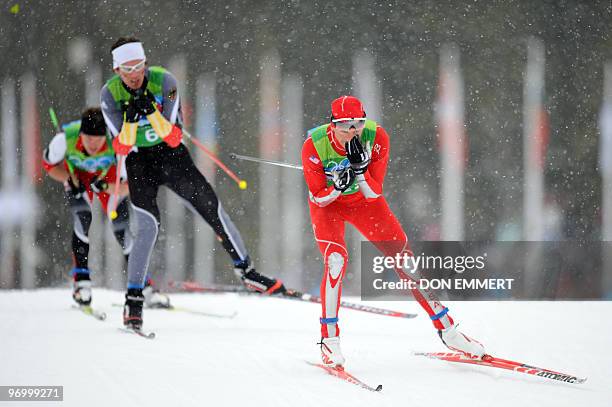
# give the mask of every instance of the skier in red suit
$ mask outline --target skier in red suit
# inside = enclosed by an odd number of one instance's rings
[[[352,224],[386,256],[407,253],[412,255],[407,236],[399,222],[390,209],[383,195],[383,185],[389,157],[389,137],[384,128],[366,117],[362,103],[354,96],[342,96],[331,103],[331,121],[312,130],[302,148],[302,160],[304,175],[309,191],[309,205],[314,234],[324,260],[324,271],[321,286],[322,305],[321,328],[322,339],[320,343],[323,363],[336,367],[344,365],[345,359],[340,350],[338,316],[342,282],[348,261],[348,255],[344,238],[345,221]],[[455,323],[448,313],[448,309],[439,302],[433,293],[420,289],[413,289],[413,295],[429,315],[444,344],[451,349],[459,351],[471,357],[480,358],[485,354],[483,346],[478,342],[457,331]],[[401,269],[395,270],[402,279],[415,279],[414,275],[409,276]]]

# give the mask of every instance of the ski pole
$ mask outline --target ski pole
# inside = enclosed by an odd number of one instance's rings
[[[237,159],[254,162],[268,164],[283,167],[295,169],[299,170],[303,170],[303,166],[289,163],[272,160],[264,159],[261,158],[242,155],[233,153],[229,155],[233,159]]]
[[[190,133],[183,129],[183,132],[192,143],[201,150],[216,164],[233,180],[237,183],[239,188],[243,190],[247,188],[247,182],[241,179],[222,162],[220,160],[214,153],[203,145],[197,138],[193,137]]]

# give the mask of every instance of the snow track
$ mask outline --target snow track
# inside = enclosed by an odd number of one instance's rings
[[[72,301],[68,289],[47,289],[32,291],[0,291],[0,385],[64,385],[64,403],[50,405],[75,406],[143,405],[160,406],[246,405],[253,406],[470,406],[612,406],[612,355],[607,351],[612,341],[612,302],[464,302],[447,304],[465,332],[483,342],[491,354],[589,378],[583,385],[558,383],[505,371],[454,364],[413,356],[412,351],[445,351],[430,323],[414,301],[373,304],[409,312],[420,312],[419,318],[407,320],[341,310],[340,318],[347,371],[366,382],[384,384],[382,393],[372,393],[329,376],[319,369],[305,364],[304,360],[318,361],[319,307],[313,304],[250,296],[185,294],[172,295],[173,304],[223,314],[239,313],[234,319],[221,319],[164,310],[145,310],[145,329],[155,331],[158,336],[152,341],[120,333],[121,309],[110,305],[122,301],[124,293],[94,288],[94,308],[107,313],[107,320],[102,322],[71,309]],[[2,402],[2,406],[26,404]]]

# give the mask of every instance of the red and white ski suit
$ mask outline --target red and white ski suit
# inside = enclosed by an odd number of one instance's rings
[[[359,192],[344,196],[334,189],[334,185],[328,186],[321,160],[310,136],[305,142],[302,149],[302,160],[304,176],[309,190],[309,205],[314,234],[324,260],[324,271],[321,287],[322,306],[321,331],[323,337],[339,336],[338,315],[342,282],[348,261],[348,255],[344,238],[345,222],[352,224],[363,236],[374,243],[385,256],[394,256],[399,253],[407,252],[412,255],[407,236],[382,195],[389,156],[389,136],[382,126],[377,126],[375,139],[371,149],[371,161],[366,172],[359,182]],[[413,295],[429,315],[437,329],[449,328],[453,323],[445,308],[431,292],[414,288]],[[331,127],[327,127],[327,136],[337,154],[346,155],[344,148],[334,137]],[[401,278],[410,278],[401,269],[397,271]]]

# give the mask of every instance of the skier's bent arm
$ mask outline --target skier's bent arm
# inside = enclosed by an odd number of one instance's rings
[[[327,179],[320,160],[310,137],[304,144],[302,150],[302,158],[303,172],[309,192],[310,201],[316,205],[322,207],[326,206],[335,201],[342,193],[335,189],[333,185],[327,187]]]
[[[66,182],[70,176],[68,170],[65,168],[64,161],[67,149],[65,133],[62,132],[55,135],[49,145],[43,153],[43,159],[42,161],[43,167],[52,179],[62,183]]]
[[[62,166],[57,165],[47,170],[48,175],[53,179],[58,182],[63,183],[67,182],[70,176],[68,171]]]
[[[371,148],[371,161],[366,172],[357,176],[357,181],[359,185],[359,189],[363,195],[367,200],[374,200],[382,196],[384,179],[386,174],[389,155],[389,137],[385,130],[381,126],[377,126],[374,144]]]
[[[108,129],[113,137],[117,136],[121,130],[123,125],[123,116],[122,112],[116,105],[116,103],[110,91],[105,84],[101,92],[101,109]]]
[[[161,110],[160,112],[154,104],[152,111],[146,115],[148,120],[158,136],[171,147],[176,147],[181,143],[182,137],[182,128],[180,124],[181,120],[180,115],[180,97],[178,92],[176,79],[169,72],[165,72],[163,80],[162,91],[163,97]]]

